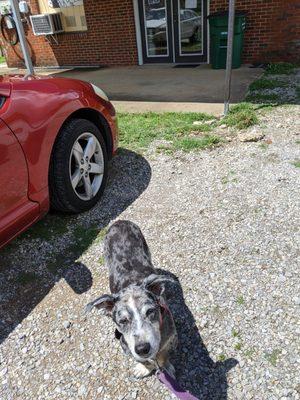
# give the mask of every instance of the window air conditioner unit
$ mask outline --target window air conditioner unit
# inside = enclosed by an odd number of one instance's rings
[[[50,13],[48,14],[42,14],[34,15],[30,16],[31,23],[34,35],[36,36],[43,35],[52,35],[58,33],[60,33],[64,31],[62,24],[61,17],[61,13]]]

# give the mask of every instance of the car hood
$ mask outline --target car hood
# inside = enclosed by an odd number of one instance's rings
[[[28,76],[21,74],[11,74],[7,75],[4,75],[0,76],[0,96],[10,97],[11,89],[12,85],[21,81],[28,81],[53,78],[52,77],[46,76],[28,75]]]

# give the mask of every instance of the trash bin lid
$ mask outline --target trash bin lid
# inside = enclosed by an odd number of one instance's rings
[[[228,9],[227,11],[220,11],[213,13],[206,17],[209,19],[209,18],[220,17],[228,17],[229,13]],[[235,16],[239,16],[241,17],[246,16],[248,12],[247,11],[237,10],[235,12]]]

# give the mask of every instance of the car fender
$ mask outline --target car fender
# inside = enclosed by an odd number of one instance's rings
[[[17,90],[12,89],[8,104],[5,111],[1,116],[17,137],[24,151],[28,163],[29,179],[29,198],[35,201],[39,201],[42,207],[46,209],[49,207],[48,182],[48,176],[51,153],[55,140],[66,120],[75,112],[81,109],[89,108],[95,110],[103,115],[107,119],[109,124],[111,116],[107,113],[104,106],[86,83],[79,81],[72,81],[72,86],[68,85],[68,80],[56,78],[58,79],[37,80],[33,81],[29,86],[27,81],[18,82]]]

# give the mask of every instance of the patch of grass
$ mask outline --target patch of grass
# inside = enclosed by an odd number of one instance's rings
[[[118,114],[119,127],[120,131],[120,146],[136,150],[141,149],[145,149],[155,140],[165,140],[172,141],[181,137],[186,137],[194,131],[208,132],[214,128],[204,122],[216,119],[212,116],[204,113],[156,113],[150,112],[137,114],[123,113]],[[204,123],[201,125],[192,125],[196,120]],[[192,145],[183,143],[182,145],[184,148],[189,147]]]
[[[174,140],[173,145],[175,150],[182,150],[186,152],[194,150],[204,149],[206,148],[210,148],[220,143],[221,142],[221,138],[215,135],[206,135],[204,136],[199,138],[195,137],[190,137],[178,138]]]
[[[262,150],[267,150],[268,148],[268,144],[264,143],[260,143],[259,146]]]
[[[238,296],[236,300],[237,304],[242,305],[244,305],[245,301],[242,295]]]
[[[241,103],[232,107],[228,115],[222,119],[221,123],[231,127],[235,127],[238,129],[244,129],[249,127],[258,123],[258,119],[255,108],[252,104],[246,103]]]
[[[255,349],[254,348],[250,348],[244,351],[245,358],[246,357],[252,359],[253,359],[255,353]]]
[[[266,359],[272,366],[276,366],[278,361],[278,359],[281,353],[281,350],[277,349],[275,349],[271,352],[265,352],[264,355]]]
[[[267,68],[265,73],[268,74],[277,75],[275,74],[280,75],[284,74],[284,75],[293,73],[296,66],[295,64],[284,62],[281,62],[277,63],[272,63],[268,64]]]
[[[218,357],[218,359],[220,362],[224,362],[226,359],[226,355],[222,353],[222,355],[221,353]]]
[[[5,63],[6,61],[5,57],[4,56],[0,56],[0,63]]]
[[[104,256],[100,256],[98,260],[100,265],[104,265]]]
[[[68,231],[67,223],[71,217],[60,215],[54,215],[48,214],[45,218],[38,222],[29,229],[28,228],[27,232],[23,235],[35,239],[40,238],[38,239],[50,240],[53,236],[57,236],[62,235]]]
[[[280,96],[275,93],[273,94],[266,94],[262,92],[263,93],[251,93],[247,95],[246,100],[255,103],[276,103],[276,104],[281,102],[281,100]]]
[[[232,174],[228,173],[230,174],[227,176],[222,177],[221,181],[223,183],[221,184],[233,183],[237,183],[238,181],[238,179],[236,178],[232,178]]]
[[[28,272],[21,272],[16,279],[16,281],[20,284],[25,285],[34,281],[38,279],[38,275],[34,273]]]
[[[250,91],[266,89],[274,89],[280,87],[284,87],[288,86],[288,83],[282,80],[276,79],[269,79],[265,77],[263,77],[253,82],[249,85],[249,89]]]
[[[292,163],[296,168],[300,168],[300,161],[296,160],[298,161],[296,161]]]
[[[296,142],[295,143],[299,145],[300,144],[300,140],[296,140]]]
[[[107,228],[100,229],[95,225],[88,227],[84,225],[79,225],[74,228],[72,240],[70,245],[65,248],[63,256],[59,255],[53,256],[53,259],[47,263],[46,267],[50,273],[56,274],[59,269],[64,269],[68,267],[70,259],[74,259],[79,256],[83,253],[94,243],[98,243],[102,241],[107,231]],[[105,263],[103,257],[99,258],[99,263],[101,264]]]
[[[87,227],[83,225],[79,225],[74,229],[73,234],[73,238],[74,244],[69,247],[69,250],[72,252],[81,253],[86,250],[93,243],[98,243],[102,241],[108,229],[105,228],[101,230],[96,226]]]

